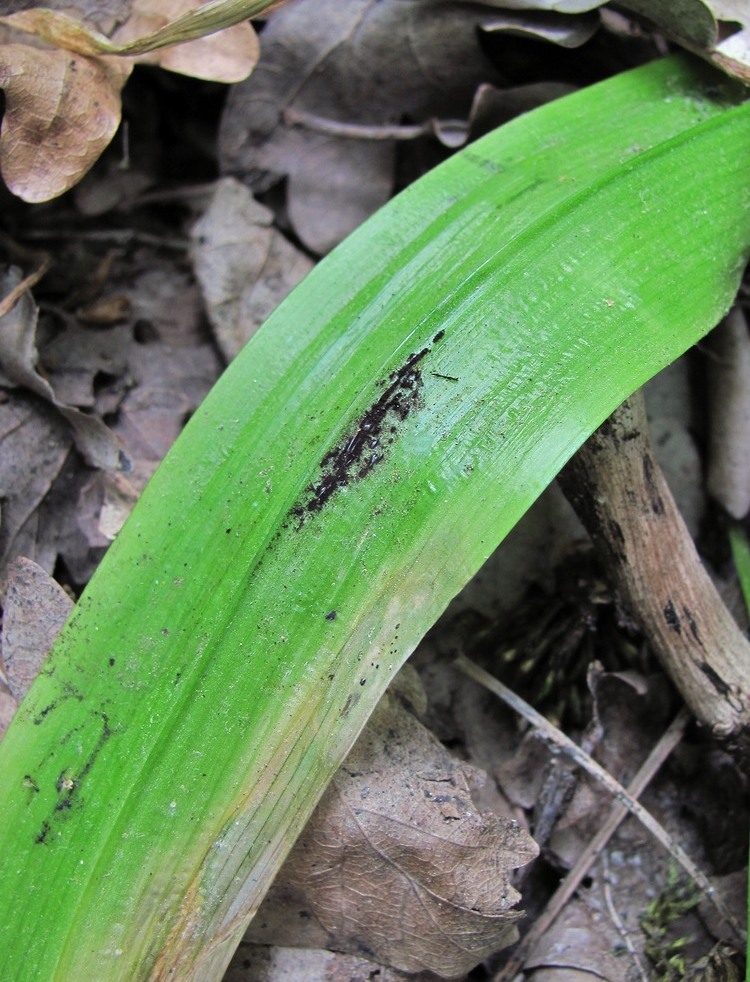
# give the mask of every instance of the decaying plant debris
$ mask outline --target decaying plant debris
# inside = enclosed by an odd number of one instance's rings
[[[506,35],[484,10],[467,18],[461,2],[432,20],[426,2],[383,3],[358,34],[342,17],[331,27],[312,0],[284,6],[266,29],[269,43],[258,73],[231,93],[216,128],[224,93],[213,87],[141,74],[122,95],[130,130],[71,195],[37,210],[9,201],[4,226],[6,259],[28,272],[43,247],[53,266],[34,292],[41,317],[26,294],[3,319],[0,425],[3,511],[0,532],[7,611],[2,651],[12,684],[0,688],[6,720],[24,683],[16,683],[18,607],[18,555],[36,561],[35,578],[51,572],[77,596],[151,473],[220,371],[274,305],[316,260],[399,186],[449,151],[431,134],[408,142],[333,136],[280,112],[295,85],[285,58],[307,59],[309,70],[296,109],[373,128],[461,116],[466,135],[479,117],[475,96],[481,83],[491,84],[503,114],[502,90],[529,90],[532,103],[654,55],[663,41],[642,28],[630,38],[615,18],[579,51],[558,50],[552,76],[538,21]],[[707,584],[700,610],[721,618],[733,634],[733,664],[701,670],[685,686],[671,641],[716,633],[658,603],[667,631],[655,632],[642,597],[662,589],[662,571],[633,588],[631,566],[610,586],[611,565],[596,564],[580,525],[552,491],[508,543],[515,565],[507,571],[501,554],[434,630],[413,659],[422,681],[406,680],[353,751],[227,973],[232,982],[324,977],[420,979],[464,976],[480,961],[471,978],[502,978],[503,948],[516,928],[496,917],[521,891],[527,926],[535,922],[554,886],[606,820],[612,798],[548,749],[541,738],[454,669],[455,653],[466,651],[501,678],[506,664],[535,683],[547,658],[578,666],[573,679],[551,670],[552,686],[571,689],[546,707],[619,782],[626,784],[679,711],[680,700],[653,654],[655,648],[703,727],[689,727],[644,797],[644,803],[704,870],[738,920],[742,920],[748,820],[747,774],[736,748],[709,735],[738,735],[748,722],[745,620],[727,557],[713,569],[741,627],[732,627]],[[676,876],[667,854],[631,818],[623,824],[557,921],[526,956],[527,978],[648,977],[650,956],[667,978],[681,978],[709,957],[732,979],[743,941],[696,896],[656,948],[647,930]],[[683,382],[678,419],[667,422],[691,448],[694,464],[706,450],[700,385]],[[405,17],[426,48],[410,51],[409,69],[377,80],[375,69],[390,49],[396,20]],[[631,471],[620,488],[623,512],[643,534],[633,499],[654,492]],[[695,379],[733,343],[725,326],[709,353],[693,355],[684,370]],[[698,520],[721,547],[723,513],[698,493]],[[737,491],[720,500],[737,521],[747,518],[746,470]],[[663,509],[654,508],[644,550],[664,546]],[[313,42],[336,47],[332,71],[316,75]],[[697,4],[691,43],[716,22],[710,4]],[[657,961],[679,936],[684,969]],[[581,492],[584,458],[565,477],[569,497]],[[688,464],[689,481],[674,492],[693,499],[700,476]],[[451,750],[451,758],[403,706],[404,701]],[[719,718],[708,699],[717,692],[733,711]],[[714,461],[726,451],[722,426],[709,451]],[[257,109],[279,85],[268,120]],[[364,5],[354,2],[346,12],[359,28]],[[167,127],[176,145],[165,148],[158,134]],[[731,322],[742,347],[741,312]],[[581,3],[575,27],[592,18]],[[477,44],[477,25],[495,38]],[[446,66],[463,66],[459,85]],[[22,275],[9,272],[4,293]],[[557,577],[545,560],[557,554]],[[184,108],[193,99],[204,115]],[[613,528],[599,520],[600,537]]]

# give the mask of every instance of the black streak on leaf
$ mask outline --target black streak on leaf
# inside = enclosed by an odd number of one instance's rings
[[[93,766],[102,749],[114,732],[110,727],[107,712],[100,712],[95,715],[102,717],[102,731],[97,742],[89,754],[88,758],[81,769],[74,778],[67,771],[63,771],[56,781],[55,788],[58,795],[58,800],[48,821],[44,822],[40,831],[35,839],[35,843],[42,844],[46,842],[51,829],[51,823],[56,818],[62,818],[62,813],[71,810],[75,804],[81,785]]]
[[[390,374],[385,390],[357,422],[354,428],[337,447],[327,453],[320,462],[321,475],[318,482],[308,487],[305,501],[293,509],[293,514],[299,519],[300,527],[307,514],[320,511],[337,491],[366,476],[383,458],[386,444],[393,440],[385,435],[395,433],[397,423],[405,420],[414,408],[420,407],[421,401],[422,375],[418,365],[432,348],[427,347],[410,355],[401,367]],[[442,340],[443,332],[439,332],[433,340],[436,342]]]

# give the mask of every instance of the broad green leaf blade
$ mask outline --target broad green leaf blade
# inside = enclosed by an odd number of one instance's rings
[[[633,71],[531,113],[471,146],[406,191],[322,262],[278,310],[220,380],[158,472],[85,593],[0,748],[0,773],[6,798],[0,841],[0,977],[18,979],[217,978],[299,830],[390,679],[435,619],[585,438],[624,398],[711,328],[733,298],[750,241],[750,111],[718,77],[686,61],[670,60]]]

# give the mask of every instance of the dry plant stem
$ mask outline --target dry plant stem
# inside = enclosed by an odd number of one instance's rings
[[[38,268],[26,277],[4,297],[0,301],[0,319],[11,311],[20,298],[26,291],[31,289],[44,276],[51,266],[51,258],[47,256],[42,259]]]
[[[443,120],[429,119],[419,124],[407,125],[369,125],[343,122],[289,107],[283,111],[284,122],[289,125],[298,125],[322,134],[343,138],[380,141],[391,140],[409,141],[426,136],[435,136],[438,131],[445,128],[466,132],[468,124],[459,120]]]
[[[459,655],[455,660],[455,666],[497,696],[534,726],[543,738],[551,741],[607,789],[627,811],[631,812],[641,823],[664,847],[701,889],[740,939],[746,938],[744,930],[705,875],[648,811],[618,782],[602,767],[569,738],[496,678],[464,655]],[[675,728],[678,735],[681,725],[679,715],[666,733]],[[651,766],[647,760],[632,783],[636,784],[646,768]],[[506,979],[504,974],[495,980]]]
[[[700,560],[692,540],[653,454],[642,395],[635,393],[591,437],[560,474],[562,488],[599,549],[608,572],[632,615],[640,624],[665,669],[694,715],[718,737],[736,736],[750,725],[750,646],[724,604]]]
[[[736,306],[709,337],[711,358],[707,362],[711,413],[710,440],[710,457],[708,473],[708,491],[734,519],[742,519],[750,509],[750,455],[746,452],[750,439],[750,335],[745,314]]]
[[[161,236],[132,229],[117,229],[97,231],[88,231],[40,229],[29,233],[27,237],[30,240],[66,240],[111,243],[119,245],[141,244],[183,252],[189,250],[190,244],[188,240],[176,237]]]

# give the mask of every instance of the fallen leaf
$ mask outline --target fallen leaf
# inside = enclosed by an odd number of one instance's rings
[[[564,13],[532,11],[522,17],[510,9],[499,15],[490,16],[482,22],[481,29],[487,33],[508,33],[548,42],[569,48],[576,48],[589,41],[599,28],[600,20],[598,13],[592,12],[574,17]]]
[[[545,11],[571,15],[588,12],[601,6],[604,0],[482,0],[486,6],[519,11]],[[464,0],[464,2],[474,2],[474,0]]]
[[[291,289],[309,272],[314,263],[273,227],[273,212],[255,201],[249,189],[233,178],[224,178],[218,184],[208,207],[191,231],[193,266],[205,300],[207,312],[218,343],[227,361],[234,357]]]
[[[59,11],[41,8],[23,10],[0,17],[0,40],[11,39],[0,45],[0,86],[5,90],[6,108],[0,135],[0,172],[11,191],[28,202],[43,202],[67,191],[89,170],[112,138],[120,123],[120,93],[137,60],[200,78],[229,83],[247,77],[259,56],[257,36],[249,23],[236,23],[220,33],[190,41],[181,47],[163,47],[150,51],[148,39],[161,35],[184,17],[193,16],[194,0],[135,0],[127,5],[129,13],[111,41],[94,28]],[[105,54],[119,43],[134,50],[130,57]],[[50,48],[41,46],[39,41],[57,46]],[[144,50],[140,55],[136,40]]]
[[[2,661],[9,688],[18,703],[22,700],[40,669],[46,655],[73,607],[73,600],[46,571],[31,560],[20,557],[12,561],[8,568],[6,585],[3,598],[2,645]]]
[[[374,982],[434,982],[435,976],[431,973],[410,973],[406,975],[364,958],[320,949],[294,948],[255,945],[243,942],[239,947],[221,982]]]
[[[2,503],[2,518],[0,522],[0,581],[4,576],[5,565],[19,553],[31,557],[49,571],[53,568],[58,551],[39,530],[44,523],[40,510],[61,473],[72,446],[72,441],[66,425],[44,404],[15,392],[12,399],[0,402],[0,499]]]
[[[139,496],[139,489],[137,485],[120,474],[109,474],[101,471],[95,473],[81,488],[78,500],[78,525],[85,538],[88,545],[92,549],[108,547],[122,527],[133,508]]]
[[[517,938],[514,923],[521,914],[513,908],[520,897],[507,880],[510,870],[530,861],[537,854],[532,840],[521,827],[476,808],[470,788],[479,773],[452,757],[391,693],[381,701],[364,732],[336,776],[287,861],[247,935],[252,941],[272,940],[275,944],[324,947],[369,957],[406,972],[431,971],[450,978],[461,974]]]
[[[621,7],[642,17],[673,39],[699,54],[709,58],[716,66],[746,82],[750,82],[750,11],[745,0],[684,0],[679,5],[670,0],[622,0]]]
[[[137,57],[138,62],[158,65],[165,69],[197,78],[230,84],[245,79],[257,62],[260,55],[259,39],[248,21],[226,28],[222,31],[181,44],[158,49]],[[112,40],[119,45],[127,44],[145,36],[153,35],[169,24],[196,8],[195,0],[133,0],[132,14],[128,20],[113,33]]]
[[[30,293],[25,292],[13,309],[0,320],[0,367],[7,384],[23,387],[52,405],[69,424],[77,447],[86,461],[92,466],[112,471],[128,467],[128,462],[116,437],[101,420],[83,413],[76,407],[60,401],[49,382],[37,372],[38,355],[35,339],[38,311]],[[12,268],[0,278],[0,295],[8,292],[21,278],[19,270]]]
[[[0,86],[5,90],[6,106],[0,137],[0,168],[4,181],[12,192],[28,202],[45,201],[66,191],[90,168],[110,141],[120,123],[120,92],[131,70],[131,65],[109,59],[93,59],[61,50],[46,50],[23,44],[0,45]]]
[[[418,121],[438,115],[453,118],[466,117],[478,83],[497,79],[497,73],[479,46],[476,29],[490,8],[453,2],[436,5],[419,0],[351,0],[343,6],[339,0],[293,0],[274,14],[264,32],[261,58],[252,77],[231,90],[220,128],[220,158],[223,172],[246,177],[254,191],[262,191],[287,176],[287,204],[292,225],[304,244],[314,252],[324,254],[391,196],[394,180],[394,140],[346,140],[285,123],[283,113],[289,107],[337,121],[382,125],[400,123],[405,116]]]
[[[580,892],[583,896],[568,903],[554,923],[534,947],[524,963],[532,982],[632,982],[632,960],[621,953],[622,938],[608,913],[599,895],[602,891],[592,891],[581,888]]]

